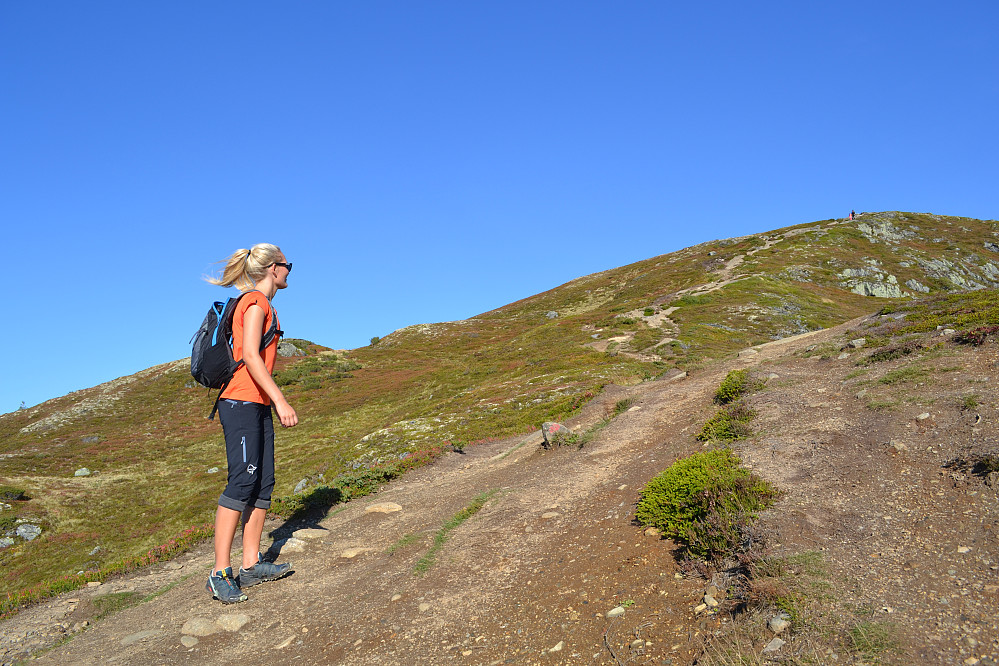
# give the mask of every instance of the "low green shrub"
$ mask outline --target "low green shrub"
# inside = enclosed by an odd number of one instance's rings
[[[961,409],[966,410],[972,410],[977,408],[980,404],[981,396],[977,394],[964,395],[961,401]]]
[[[17,516],[13,513],[9,512],[0,513],[0,536],[3,536],[7,532],[16,528],[17,522]]]
[[[739,466],[740,461],[730,449],[724,448],[695,454],[679,460],[646,484],[636,510],[636,520],[642,524],[656,527],[663,535],[681,542],[686,555],[706,559],[725,557],[739,550],[743,531],[755,517],[755,512],[767,508],[779,497],[779,491],[774,486]]]
[[[895,360],[911,354],[922,349],[922,345],[918,341],[910,340],[898,344],[886,346],[876,350],[865,358],[863,362],[866,364]]]
[[[989,325],[975,328],[971,330],[961,332],[954,337],[955,342],[963,344],[970,344],[974,346],[980,346],[990,337],[999,333],[999,325]]]
[[[711,297],[707,295],[703,295],[685,294],[670,305],[677,307],[699,305],[704,305],[711,302]]]
[[[331,355],[306,357],[274,373],[274,379],[276,384],[281,387],[289,386],[295,384],[306,390],[314,390],[326,384],[352,378],[351,371],[361,368],[361,365],[351,360]]]
[[[626,398],[621,400],[616,403],[613,412],[613,416],[615,417],[621,414],[626,411],[632,406],[634,401],[630,398]]]
[[[651,307],[646,307],[644,310],[644,316],[649,317],[649,316],[653,316],[655,313],[655,309]]]
[[[5,501],[20,501],[26,499],[26,493],[24,489],[16,487],[4,485],[0,485],[0,500]]]
[[[755,379],[751,375],[749,369],[743,369],[739,370],[734,370],[728,373],[721,383],[714,396],[714,400],[717,404],[724,405],[734,402],[749,394],[758,390],[763,387],[763,382]]]
[[[756,413],[741,401],[723,406],[713,417],[706,422],[701,431],[695,438],[699,441],[709,442],[714,441],[729,442],[744,439],[752,435],[752,430],[749,425]]]
[[[901,368],[897,368],[886,373],[884,376],[877,380],[879,384],[892,385],[900,383],[917,381],[926,378],[930,373],[930,369],[913,366],[906,366]]]

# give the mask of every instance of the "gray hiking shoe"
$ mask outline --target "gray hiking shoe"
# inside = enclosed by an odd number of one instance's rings
[[[241,602],[247,600],[247,596],[243,594],[238,584],[232,577],[232,568],[227,566],[224,570],[215,572],[210,575],[205,587],[213,596],[224,604],[229,604]]]
[[[238,580],[240,587],[249,587],[261,583],[276,580],[284,577],[290,574],[294,571],[290,563],[277,564],[263,561],[262,556],[259,552],[257,564],[248,569],[240,568],[239,573]]]

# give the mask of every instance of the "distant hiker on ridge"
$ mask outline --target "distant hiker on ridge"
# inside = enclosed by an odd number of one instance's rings
[[[278,290],[286,288],[292,265],[276,245],[261,242],[249,250],[240,249],[231,255],[220,278],[207,278],[211,283],[227,287],[235,285],[242,293],[226,312],[231,313],[232,359],[237,362],[236,370],[221,390],[217,406],[224,432],[228,469],[228,482],[218,501],[214,541],[215,563],[205,588],[224,605],[248,599],[241,588],[280,578],[293,572],[291,564],[266,563],[258,550],[274,483],[274,430],[271,410],[273,406],[282,426],[294,427],[299,418],[271,377],[281,333],[276,312],[270,302]],[[237,578],[233,578],[230,558],[232,544],[242,516],[242,565]]]
[[[851,212],[849,216],[849,220],[851,220],[851,221],[855,219],[855,211],[853,210],[851,210]]]

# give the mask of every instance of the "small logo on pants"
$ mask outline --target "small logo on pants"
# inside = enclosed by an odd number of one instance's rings
[[[253,464],[249,464],[251,465],[248,465],[247,470],[248,474],[252,475],[255,471],[257,468]]]

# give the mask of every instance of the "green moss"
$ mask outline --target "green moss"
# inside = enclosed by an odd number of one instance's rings
[[[772,485],[739,466],[739,460],[730,449],[718,449],[693,455],[679,460],[649,482],[644,488],[636,510],[636,518],[641,524],[654,526],[666,536],[681,541],[687,555],[702,558],[726,557],[739,548],[742,530],[755,518],[755,512],[770,506],[780,494]]]

